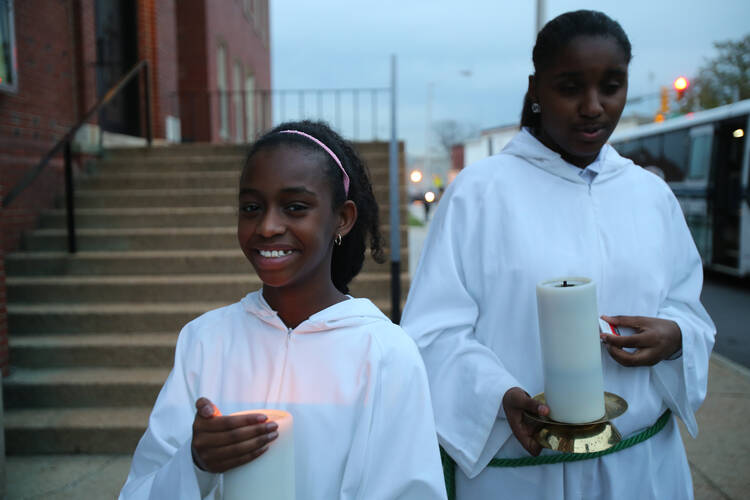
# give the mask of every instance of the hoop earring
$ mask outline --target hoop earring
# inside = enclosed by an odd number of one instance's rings
[[[340,246],[341,246],[343,238],[341,234],[342,233],[337,233],[336,237],[335,235],[334,241],[335,245]]]
[[[537,114],[540,113],[541,109],[540,103],[534,102],[531,104],[531,109],[533,113]]]

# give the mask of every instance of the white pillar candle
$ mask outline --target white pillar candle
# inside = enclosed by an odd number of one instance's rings
[[[594,421],[604,416],[605,408],[599,334],[598,312],[595,283],[587,278],[572,277],[545,281],[537,284],[537,297],[540,338],[543,361],[545,398],[550,410],[550,418],[556,421],[568,423],[582,423]]]
[[[231,415],[261,413],[268,417],[267,422],[276,422],[278,426],[278,437],[270,443],[269,447],[263,454],[252,461],[224,473],[223,486],[223,499],[228,500],[262,499],[267,500],[295,500],[295,479],[293,425],[293,419],[291,414],[283,410],[265,409],[259,409],[235,413]]]

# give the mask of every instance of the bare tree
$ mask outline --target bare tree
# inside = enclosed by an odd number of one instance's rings
[[[454,120],[442,120],[435,123],[431,129],[437,138],[438,142],[444,151],[449,154],[453,146],[460,143],[473,136],[477,133],[476,127],[460,123]]]
[[[682,113],[707,109],[745,99],[750,99],[750,33],[743,38],[736,41],[729,40],[720,42],[714,42],[714,46],[718,52],[717,56],[707,61],[699,70],[697,75],[692,82],[679,106]]]

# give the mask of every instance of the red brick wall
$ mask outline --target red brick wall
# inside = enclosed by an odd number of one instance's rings
[[[263,0],[247,3],[261,7],[246,14],[243,0],[213,2],[208,0],[183,0],[178,3],[178,39],[180,63],[179,85],[181,95],[183,126],[184,131],[196,130],[195,139],[220,142],[219,100],[217,94],[217,50],[220,43],[226,46],[226,81],[228,91],[244,91],[244,75],[251,69],[255,78],[255,89],[271,89],[268,5],[268,0]],[[243,69],[242,87],[234,90],[233,71],[235,61],[239,61]],[[230,141],[235,135],[234,105],[230,96],[229,101],[229,131]],[[266,126],[270,125],[270,104],[266,111]],[[195,91],[206,90],[211,94],[200,97]],[[199,26],[202,20],[206,26]]]
[[[97,100],[96,91],[96,76],[93,68],[96,62],[96,37],[94,0],[73,0],[73,6],[74,12],[73,17],[75,38],[74,43],[76,48],[75,57],[76,82],[77,86],[78,117],[82,117],[90,109],[94,106]],[[95,116],[89,123],[97,123]]]
[[[17,184],[28,170],[33,168],[78,119],[82,109],[91,105],[95,98],[93,72],[87,65],[92,61],[91,50],[79,51],[77,40],[93,40],[93,0],[25,0],[14,2],[16,45],[18,64],[18,91],[14,93],[0,92],[0,185],[4,196]],[[52,206],[63,189],[62,160],[59,156],[52,160],[38,178],[0,214],[0,342],[0,369],[6,374],[8,362],[4,254],[19,248],[22,233],[33,228],[40,212]]]
[[[180,0],[176,11],[177,25],[178,63],[178,85],[180,100],[182,137],[191,140],[210,140],[210,126],[208,101],[205,99],[208,80],[206,44],[206,28],[205,15],[206,5],[204,0]]]
[[[462,170],[464,167],[464,144],[459,144],[451,147],[451,168],[454,170]]]
[[[28,0],[15,3],[15,25],[18,66],[18,93],[0,93],[0,162],[2,172],[0,182],[5,188],[6,194],[41,158],[74,123],[77,117],[78,99],[75,91],[76,81],[74,40],[75,36],[73,2],[69,0]],[[61,159],[54,159],[32,185],[4,211],[0,223],[0,230],[4,236],[2,243],[4,251],[17,249],[22,231],[33,227],[40,211],[51,206],[62,185]]]
[[[177,46],[175,0],[138,0],[137,10],[138,48],[139,60],[145,59],[149,61],[151,73],[151,92],[153,131],[154,137],[163,139],[166,135],[166,115],[179,116],[179,104],[176,97],[177,85]]]

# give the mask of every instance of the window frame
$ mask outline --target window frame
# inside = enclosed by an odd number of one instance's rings
[[[8,16],[7,19],[8,27],[9,49],[10,61],[9,72],[11,80],[11,84],[5,83],[0,81],[0,92],[13,93],[13,94],[18,93],[19,88],[18,81],[17,45],[15,36],[14,15],[14,4],[13,0],[0,0],[6,4]],[[1,53],[0,57],[5,57]],[[1,18],[0,22],[4,22]]]

